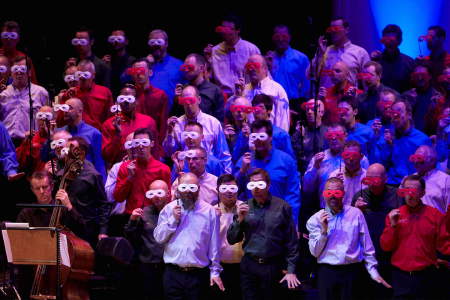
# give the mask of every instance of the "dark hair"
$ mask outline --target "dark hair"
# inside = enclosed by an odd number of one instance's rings
[[[419,67],[425,68],[430,75],[432,74],[432,68],[430,64],[431,63],[425,62],[421,62],[419,63],[418,63],[414,66],[413,71],[414,71]]]
[[[13,31],[13,30],[17,32],[18,33],[20,33],[20,28],[19,24],[15,21],[11,21],[13,20],[9,21],[5,21],[3,24],[2,28],[6,29],[8,31]]]
[[[152,70],[153,65],[152,64],[146,57],[142,57],[142,58],[135,59],[132,64],[133,65],[140,62],[144,62],[146,63],[149,70]]]
[[[433,25],[428,28],[428,30],[433,30],[436,34],[437,37],[445,39],[446,37],[446,33],[445,29],[441,26],[437,25]]]
[[[49,172],[45,171],[36,171],[34,172],[33,172],[29,179],[30,183],[31,183],[32,180],[41,180],[47,177],[49,184],[53,185],[54,181],[53,182],[53,178]]]
[[[135,130],[133,134],[133,138],[137,136],[138,135],[143,134],[147,134],[150,140],[153,141],[154,141],[154,133],[148,128],[140,128],[136,130]]]
[[[348,103],[352,108],[354,110],[358,109],[358,103],[355,97],[353,96],[344,96],[339,100],[338,104],[344,102]]]
[[[183,90],[184,90],[189,87],[193,88],[195,91],[195,96],[197,97],[201,97],[200,94],[200,93],[197,87],[193,85],[191,85],[187,84],[189,85],[185,85],[183,86]]]
[[[90,41],[94,40],[94,34],[93,30],[89,28],[86,26],[81,26],[76,29],[75,33],[82,32],[87,32],[89,36],[89,39]]]
[[[13,60],[13,65],[23,60],[26,60],[27,60],[27,57],[25,56],[20,55],[20,56],[15,57]],[[28,67],[28,62],[26,61],[27,65]]]
[[[217,178],[217,187],[219,187],[222,183],[226,182],[230,182],[232,181],[236,182],[236,178],[231,174],[223,174]]]
[[[332,18],[331,17],[331,21],[343,20],[342,21],[343,25],[345,29],[348,29],[349,27],[349,23],[344,17],[340,16],[336,16]]]
[[[290,30],[288,26],[284,24],[279,24],[275,26],[273,30],[274,32],[279,29],[286,29],[289,34],[290,34]]]
[[[126,88],[128,88],[134,90],[134,91],[136,95],[137,90],[135,85],[130,83],[128,83],[124,84],[121,88],[120,91]]]
[[[259,174],[263,176],[265,180],[265,181],[268,185],[270,182],[270,177],[267,171],[261,168],[254,168],[250,173],[248,178],[250,179],[252,177]]]
[[[203,156],[204,156],[205,160],[207,160],[207,152],[204,148],[200,146],[201,147],[194,147],[189,150],[197,150],[201,151]]]
[[[251,125],[251,132],[253,132],[258,129],[260,129],[264,127],[266,130],[266,134],[267,132],[268,136],[272,137],[273,133],[273,127],[271,121],[267,120],[255,120]]]
[[[273,98],[265,94],[259,94],[255,96],[254,97],[252,100],[252,106],[255,106],[261,103],[263,104],[266,110],[271,111],[273,110]]]
[[[203,126],[199,123],[196,121],[188,121],[184,127],[187,128],[185,127],[192,126],[196,126],[200,128],[203,133]]]
[[[398,103],[403,103],[405,106],[406,110],[408,114],[412,114],[412,107],[409,101],[406,99],[402,97],[398,97],[395,101],[393,105],[397,104]]]
[[[388,24],[382,31],[382,35],[384,36],[390,34],[395,34],[397,41],[398,41],[400,45],[402,41],[402,32],[401,28],[397,25],[393,24]]]
[[[84,153],[86,155],[88,153],[89,149],[89,144],[83,137],[79,136],[75,136],[68,139],[69,143],[71,141],[76,141],[78,143],[79,147]]]
[[[375,71],[377,75],[381,78],[383,69],[381,64],[377,62],[373,61],[369,61],[364,64],[364,68],[369,68],[367,67],[373,66],[375,67]]]
[[[361,144],[357,141],[353,140],[349,140],[344,143],[344,147],[343,147],[344,149],[350,147],[357,147],[357,149],[358,147],[360,154],[362,150],[361,148]]]
[[[425,181],[420,175],[415,174],[411,175],[406,176],[402,182],[402,187],[406,181],[419,181],[420,184],[423,191],[425,191],[426,187],[426,185]]]
[[[195,53],[190,53],[192,54],[187,55],[187,58],[192,57],[194,57],[197,64],[200,65],[205,66],[206,69],[206,61],[205,57],[199,54]]]
[[[236,30],[241,30],[242,28],[242,22],[241,18],[236,15],[232,14],[229,14],[225,16],[221,19],[222,22],[226,21],[234,24]]]
[[[400,95],[397,91],[393,89],[388,87],[384,87],[384,89],[383,87],[379,94],[381,95],[386,94],[393,94],[395,96],[395,100],[396,99],[401,96]]]

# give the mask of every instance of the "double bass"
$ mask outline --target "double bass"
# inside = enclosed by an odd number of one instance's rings
[[[88,282],[90,277],[93,273],[94,263],[94,251],[89,243],[79,238],[69,230],[61,226],[60,221],[64,208],[60,207],[54,207],[49,226],[61,228],[61,232],[67,237],[67,244],[71,267],[60,265],[60,285],[62,289],[61,295],[64,300],[89,300]],[[53,299],[57,299],[57,290],[56,286],[57,278],[56,266],[38,265],[31,290],[30,299],[42,300]],[[71,144],[66,159],[64,171],[59,188],[64,189],[79,175],[83,167],[83,159],[81,159],[81,149]]]

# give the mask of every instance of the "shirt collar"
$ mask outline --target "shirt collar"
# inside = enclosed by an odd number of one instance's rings
[[[264,208],[269,206],[271,202],[272,196],[269,192],[268,196],[268,200],[267,198],[265,202],[262,206],[253,198],[251,200],[252,202],[254,207],[259,208]]]

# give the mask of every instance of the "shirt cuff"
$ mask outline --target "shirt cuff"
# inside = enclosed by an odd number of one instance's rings
[[[368,272],[371,278],[374,280],[377,278],[381,277],[380,276],[378,272],[376,267],[372,267],[369,271],[368,269]]]
[[[17,170],[10,170],[8,171],[7,172],[7,176],[17,175],[15,174],[17,174]]]

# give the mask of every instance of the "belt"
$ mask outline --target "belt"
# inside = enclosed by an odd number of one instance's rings
[[[246,256],[247,256],[259,264],[269,264],[279,262],[283,261],[281,256],[276,256],[267,258],[263,258],[255,255],[250,254],[246,254]]]
[[[166,264],[169,266],[179,271],[186,272],[200,271],[205,269],[207,267],[184,267],[174,264]]]
[[[431,265],[423,269],[414,271],[406,271],[399,269],[401,268],[395,267],[394,267],[396,270],[404,274],[406,274],[410,276],[421,275],[425,275],[431,272],[431,273],[435,271],[436,269],[437,268],[433,265]]]

